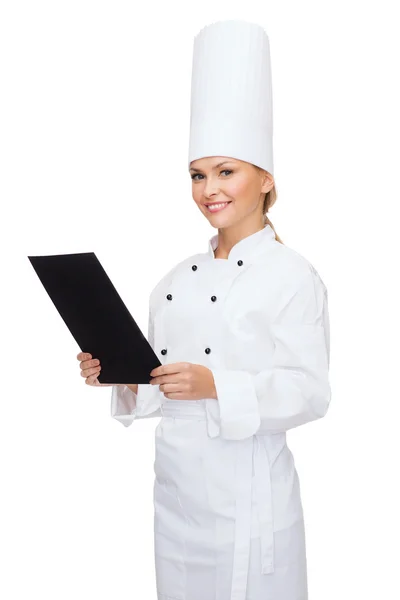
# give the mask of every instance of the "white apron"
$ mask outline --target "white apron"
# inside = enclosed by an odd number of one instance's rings
[[[137,418],[162,416],[155,433],[154,540],[158,600],[307,600],[307,576],[304,525],[299,483],[293,457],[286,443],[286,430],[325,416],[330,402],[329,372],[329,324],[326,289],[316,270],[299,254],[276,241],[272,228],[267,224],[264,229],[238,242],[232,249],[227,259],[214,259],[217,235],[210,240],[208,252],[190,257],[180,263],[159,282],[150,295],[149,341],[163,364],[190,362],[207,366],[213,373],[218,399],[190,400],[168,400],[156,385],[139,384],[137,396],[125,386],[113,386],[111,415],[127,426]]]

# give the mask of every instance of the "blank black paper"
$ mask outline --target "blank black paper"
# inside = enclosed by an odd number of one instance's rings
[[[151,370],[161,365],[160,361],[119,295],[94,252],[41,256],[27,256],[56,308],[82,351],[90,353],[93,359],[98,358],[102,368],[98,379],[100,383],[124,384],[149,383]]]

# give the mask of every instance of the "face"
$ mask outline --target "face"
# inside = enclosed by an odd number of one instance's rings
[[[222,228],[235,224],[246,218],[262,219],[264,195],[274,186],[274,177],[265,171],[260,171],[250,163],[228,157],[218,156],[200,158],[191,162],[189,171],[192,179],[192,192],[193,198],[199,208],[214,227]],[[207,208],[211,204],[222,204],[213,208]]]

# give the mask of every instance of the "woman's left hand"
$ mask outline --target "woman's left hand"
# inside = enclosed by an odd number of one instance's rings
[[[149,374],[153,377],[149,383],[153,385],[160,385],[160,390],[168,399],[179,400],[196,400],[212,398],[217,399],[215,384],[213,375],[210,369],[202,365],[185,362],[166,364],[153,369]]]

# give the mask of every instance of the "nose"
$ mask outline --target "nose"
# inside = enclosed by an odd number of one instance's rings
[[[210,197],[213,195],[217,195],[219,191],[219,189],[215,180],[211,177],[206,180],[206,183],[204,189],[204,194],[206,197]]]

